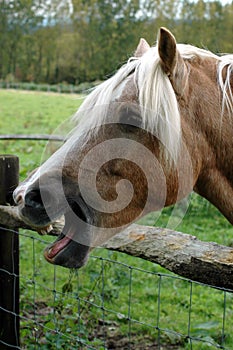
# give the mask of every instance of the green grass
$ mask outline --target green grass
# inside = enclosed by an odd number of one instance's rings
[[[127,348],[130,340],[132,349],[155,349],[159,340],[162,349],[182,349],[202,350],[213,349],[224,340],[225,349],[233,349],[233,298],[232,294],[178,278],[159,266],[143,260],[114,252],[98,249],[94,251],[87,265],[79,271],[74,272],[63,268],[50,265],[43,259],[43,249],[52,237],[41,237],[35,233],[22,231],[20,238],[20,270],[21,280],[20,285],[21,301],[21,341],[23,349],[87,349],[91,348],[104,349],[104,334],[122,349]],[[0,133],[53,133],[59,125],[76,111],[81,101],[75,96],[0,90]],[[179,224],[175,230],[195,235],[200,239],[227,245],[233,245],[232,227],[215,208],[206,201],[196,195],[192,195],[188,202],[188,210],[183,218],[184,205],[179,206],[174,218]],[[11,153],[19,156],[21,165],[21,178],[40,164],[46,142],[21,141],[0,141],[0,153]],[[163,210],[159,218],[153,213],[140,221],[144,224],[166,227],[171,216],[172,208]],[[222,335],[223,313],[225,312],[225,329]],[[51,145],[47,148],[52,152],[55,146]],[[189,336],[193,337],[191,346]],[[193,298],[190,305],[190,294]],[[65,131],[63,126],[60,130]]]
[[[11,90],[1,90],[0,97],[0,134],[53,134],[64,135],[67,126],[69,127],[67,121],[77,110],[83,100],[78,95],[52,94],[37,92],[31,92]],[[42,141],[0,141],[0,153],[8,153],[15,154],[20,156],[21,170],[21,178],[25,177],[27,172],[32,170],[41,164],[45,148],[46,147],[47,153],[52,153],[61,143]]]

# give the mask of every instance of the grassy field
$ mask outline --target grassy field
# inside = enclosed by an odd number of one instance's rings
[[[47,93],[10,90],[1,90],[0,99],[0,134],[50,134],[55,133],[64,135],[64,124],[77,110],[82,100],[78,95],[49,94]],[[33,169],[41,163],[43,154],[45,147],[53,151],[57,145],[53,143],[49,144],[45,141],[15,141],[0,141],[1,153],[12,153],[20,156],[21,170],[21,178],[25,177],[27,172]]]
[[[50,237],[42,238],[37,234],[22,230],[20,238],[21,304],[21,342],[24,349],[138,349],[189,349],[200,350],[220,348],[222,344],[225,349],[233,349],[233,299],[232,294],[178,278],[159,266],[140,259],[100,249],[94,251],[87,265],[79,271],[70,271],[60,267],[54,267],[45,262],[42,252]],[[63,122],[74,114],[81,102],[77,96],[0,90],[0,134],[17,133],[58,133],[65,130]],[[233,246],[233,231],[231,226],[212,205],[196,195],[192,195],[189,199],[187,213],[175,230],[195,235],[200,239]],[[20,158],[22,179],[32,170],[40,164],[45,147],[51,153],[55,148],[54,144],[48,145],[43,141],[0,141],[0,154],[17,154]],[[171,208],[163,210],[158,220],[155,214],[149,215],[140,222],[147,225],[166,226],[171,214]]]

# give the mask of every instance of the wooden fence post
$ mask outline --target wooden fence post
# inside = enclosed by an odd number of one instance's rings
[[[7,231],[7,227],[2,228],[0,222],[0,350],[3,350],[19,348],[20,344],[19,339],[19,237],[17,231],[12,232],[11,230]],[[18,157],[9,155],[0,155],[0,204],[6,205],[7,204],[13,204],[12,193],[18,184],[19,172],[19,161]]]

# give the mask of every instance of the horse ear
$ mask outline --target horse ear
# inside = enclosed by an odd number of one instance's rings
[[[187,80],[187,69],[181,56],[177,48],[176,40],[170,31],[162,27],[160,30],[158,40],[158,51],[162,68],[169,78],[175,91],[179,94],[185,96],[185,88]]]
[[[171,75],[173,72],[177,63],[178,55],[175,38],[170,31],[163,27],[161,27],[160,30],[158,38],[158,50],[161,61],[161,63],[162,67],[166,74]]]
[[[134,54],[135,57],[140,57],[150,49],[150,47],[146,40],[142,38],[141,38],[138,45],[136,50]]]

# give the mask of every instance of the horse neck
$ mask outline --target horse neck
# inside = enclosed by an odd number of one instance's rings
[[[193,184],[194,190],[206,198],[220,210],[232,224],[233,222],[233,186],[233,155],[232,151],[233,147],[233,111],[225,105],[222,109],[223,94],[216,82],[216,71],[213,70],[207,78],[205,73],[201,72],[197,78],[192,80],[191,95],[190,93],[188,104],[181,105],[181,117],[183,141],[192,161],[193,175]],[[208,84],[203,84],[204,78]],[[232,83],[230,86],[232,94]],[[231,96],[229,92],[227,96]],[[231,82],[233,80],[231,75]]]

